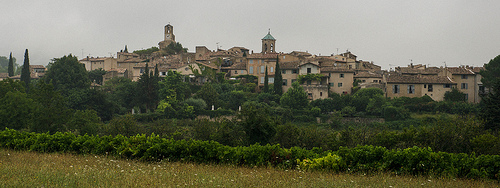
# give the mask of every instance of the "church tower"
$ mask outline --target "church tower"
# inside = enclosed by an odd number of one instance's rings
[[[162,49],[166,48],[169,44],[173,42],[175,43],[175,35],[173,33],[173,26],[169,24],[167,24],[164,28],[164,40],[158,43],[158,44],[161,50]]]
[[[267,35],[263,38],[262,39],[262,53],[275,53],[275,45],[276,39],[270,34],[270,30],[269,30]]]
[[[167,26],[166,24],[164,31],[165,29],[165,35],[164,39],[165,41],[170,40],[175,41],[175,35],[173,33],[173,26],[169,24]]]

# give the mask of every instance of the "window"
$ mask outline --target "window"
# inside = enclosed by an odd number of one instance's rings
[[[331,73],[329,73],[329,77],[331,77]]]
[[[264,60],[261,60],[262,65],[264,62]]]
[[[282,70],[282,72],[281,70],[282,74],[286,74],[286,70]]]
[[[400,92],[400,90],[399,85],[393,85],[393,93],[396,94]]]
[[[461,75],[462,80],[463,79],[467,79],[469,77],[466,75]]]
[[[342,83],[338,83],[338,87],[342,87]]]
[[[260,83],[264,84],[262,83],[264,83],[264,78],[266,77],[261,77],[261,79]]]
[[[340,75],[340,78],[344,78],[344,74],[342,72]]]
[[[240,73],[243,74],[244,74],[244,70],[240,70]]]
[[[312,100],[312,95],[313,97],[312,93],[308,93],[308,98],[311,98]]]
[[[283,79],[283,86],[287,86],[287,79]]]
[[[190,69],[187,67],[186,66],[185,71],[188,71]]]
[[[461,89],[467,89],[468,87],[467,83],[461,83]]]
[[[274,67],[270,67],[270,71],[271,73],[274,72]]]
[[[269,83],[274,83],[274,78],[268,78]]]
[[[236,70],[235,69],[234,74],[238,74],[238,71]]]
[[[249,64],[253,64],[253,60],[249,60]]]
[[[287,56],[283,56],[283,59],[287,58],[285,57]]]
[[[320,92],[320,98],[322,96],[322,92]]]
[[[265,71],[265,67],[263,66],[260,67],[261,71],[259,72],[264,73]]]
[[[468,101],[468,94],[465,94],[464,97],[465,97],[465,101]]]
[[[249,74],[253,74],[254,73],[253,68],[254,67],[249,67]]]
[[[408,85],[408,94],[414,94],[415,93],[415,89],[414,85]]]
[[[295,70],[292,70],[292,74],[298,74],[298,70],[297,69],[293,69]]]
[[[307,72],[308,74],[311,73],[311,68],[307,68]]]
[[[429,84],[427,88],[428,88],[428,92],[433,92],[433,85],[431,84]]]
[[[292,83],[296,82],[297,80],[296,79],[292,79],[291,82]]]
[[[451,88],[451,84],[444,84],[444,88]]]
[[[144,73],[144,69],[141,68],[140,71],[141,74]]]
[[[334,85],[334,83],[329,83],[329,84],[332,88]]]

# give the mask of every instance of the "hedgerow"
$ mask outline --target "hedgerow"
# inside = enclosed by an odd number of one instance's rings
[[[22,132],[11,129],[6,129],[0,132],[0,148],[41,152],[63,152],[81,154],[111,155],[118,157],[148,161],[185,161],[216,164],[228,164],[246,166],[272,166],[282,168],[297,168],[313,170],[326,170],[336,172],[389,172],[397,174],[426,175],[435,175],[465,178],[486,178],[499,180],[500,172],[500,155],[480,155],[460,153],[433,152],[431,148],[425,148],[413,147],[405,149],[396,149],[390,150],[380,146],[358,146],[353,148],[341,147],[335,151],[323,151],[320,147],[309,150],[298,147],[284,148],[279,145],[264,145],[256,144],[249,146],[242,146],[234,147],[223,145],[215,141],[181,140],[167,139],[154,134],[147,136],[143,134],[129,137],[120,135],[114,136],[91,136],[87,135],[79,136],[69,132],[56,132],[55,134]]]

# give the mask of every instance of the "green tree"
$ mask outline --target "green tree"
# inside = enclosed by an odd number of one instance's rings
[[[9,57],[8,72],[9,77],[14,76],[14,59],[12,57],[12,52],[11,52]]]
[[[88,72],[88,75],[91,82],[101,85],[103,84],[103,75],[107,74],[106,73],[106,71],[101,68],[97,69],[95,69]]]
[[[357,92],[353,94],[353,97],[351,102],[354,107],[356,107],[356,111],[360,112],[365,111],[370,101],[370,99],[376,98],[380,99],[381,97],[382,99],[384,94],[382,90],[378,88],[364,88],[357,91]]]
[[[269,92],[268,79],[268,74],[267,67],[266,65],[265,70],[264,84],[263,91],[264,93],[268,93]]]
[[[133,82],[133,81],[127,78],[123,77],[115,77],[105,82],[107,83],[101,88],[106,92],[109,93],[108,96],[109,100],[116,104],[120,110],[120,114],[124,114],[130,111],[133,107],[137,105],[136,103],[136,93],[137,85],[136,87],[137,82]]]
[[[485,120],[485,128],[490,129],[499,130],[500,128],[500,79],[499,79],[492,83],[493,84],[490,91],[486,96],[482,97],[482,99],[480,103],[480,109],[479,113],[480,117]]]
[[[86,89],[90,88],[91,83],[87,72],[83,64],[79,63],[76,57],[70,54],[70,55],[59,58],[54,58],[51,63],[49,63],[50,68],[49,69],[43,78],[47,83],[52,83],[55,89],[61,91],[64,96],[67,96],[71,90],[80,89]]]
[[[250,143],[251,144],[258,143],[262,144],[266,144],[275,136],[276,132],[276,125],[271,119],[269,115],[269,108],[263,107],[265,108],[258,108],[252,103],[245,103],[239,116],[240,121],[244,129]]]
[[[31,81],[31,78],[29,66],[29,60],[28,49],[26,49],[24,57],[24,61],[22,70],[21,75],[21,81],[25,83],[26,92],[29,92],[29,85]]]
[[[283,93],[283,82],[281,70],[279,64],[279,57],[277,57],[276,60],[275,70],[274,85],[274,94],[280,95],[280,97]]]
[[[184,76],[178,72],[168,71],[167,75],[163,80],[159,82],[159,93],[160,99],[164,99],[168,96],[169,90],[173,90],[175,92],[176,96],[177,99],[182,101],[190,97],[191,93],[191,91],[188,83],[184,82]]]
[[[154,51],[155,52],[159,51],[159,48],[157,47],[152,47],[147,49],[141,50],[136,50],[132,52],[135,53],[141,56],[147,55],[151,55]]]
[[[453,87],[451,91],[447,91],[444,95],[444,99],[445,101],[458,102],[464,102],[466,101],[465,96],[465,94],[461,92],[457,89]]]
[[[496,81],[496,80],[500,79],[500,54],[493,59],[490,60],[489,63],[488,63],[484,65],[484,69],[480,71],[481,77],[482,75],[481,81],[484,85],[484,86],[488,88],[493,87],[493,85]]]
[[[304,90],[299,84],[299,82],[295,82],[293,83],[292,84],[292,88],[288,89],[289,90],[285,93],[284,93],[280,100],[280,104],[286,107],[289,107],[295,109],[302,109],[306,107],[307,107],[308,103],[307,94]]]
[[[67,131],[66,123],[73,112],[67,107],[66,100],[60,93],[60,91],[54,90],[53,84],[48,84],[40,80],[34,84],[28,96],[36,102],[34,106],[37,106],[37,110],[34,114],[35,117],[33,126],[31,127],[31,131],[40,132],[44,132],[49,131],[53,132],[60,131]]]
[[[203,99],[206,103],[210,110],[213,104],[215,107],[218,107],[217,103],[219,94],[217,92],[214,88],[211,83],[205,83],[201,89],[200,89],[196,95],[199,98]]]
[[[148,65],[148,63],[146,63],[145,71],[140,77],[137,84],[138,89],[137,90],[137,102],[147,110],[145,111],[152,111],[157,108],[158,102],[159,102],[158,93],[158,75],[153,75],[153,73],[149,70]]]
[[[188,49],[187,48],[183,48],[182,44],[181,44],[178,42],[175,43],[173,42],[169,44],[164,50],[164,52],[168,55],[173,55],[182,53],[186,53]]]
[[[97,114],[94,110],[77,110],[72,114],[70,120],[69,118],[68,125],[71,126],[67,128],[70,130],[80,135],[90,134],[88,135],[97,135],[99,131],[102,126],[102,124],[101,120]]]
[[[93,89],[87,88],[89,89],[72,90],[68,97],[67,96],[68,102],[68,106],[73,109],[78,110],[95,110],[99,116],[103,121],[107,121],[111,120],[115,113],[119,113],[119,108],[115,103],[111,102],[109,98],[105,92],[101,90]]]
[[[4,130],[5,128],[18,129],[16,130],[26,129],[33,125],[33,121],[34,115],[37,110],[33,100],[28,97],[25,91],[8,91],[0,100],[0,129]]]

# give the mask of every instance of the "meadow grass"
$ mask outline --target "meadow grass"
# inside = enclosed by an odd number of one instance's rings
[[[490,180],[472,180],[441,178],[435,178],[427,176],[397,176],[386,173],[380,173],[368,175],[360,174],[339,174],[327,172],[306,172],[299,170],[287,170],[264,167],[243,167],[223,165],[214,165],[164,161],[160,162],[144,162],[103,156],[63,154],[59,153],[41,153],[0,149],[0,187],[500,187],[499,181]]]

